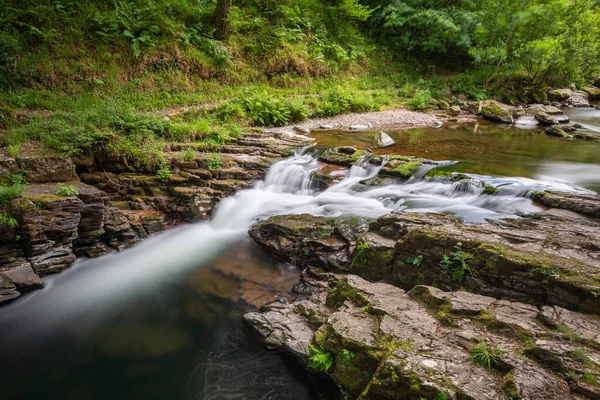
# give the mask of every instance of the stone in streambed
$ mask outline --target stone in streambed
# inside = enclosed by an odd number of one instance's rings
[[[535,114],[535,119],[544,125],[558,125],[559,123],[555,118],[550,115],[542,111]]]
[[[549,100],[563,101],[567,100],[572,95],[572,91],[569,89],[554,89],[547,92]]]
[[[481,111],[483,117],[490,120],[499,122],[504,123],[512,124],[514,120],[513,115],[513,111],[512,107],[494,100],[490,100],[488,101],[482,102]]]
[[[590,100],[596,100],[600,99],[600,88],[594,87],[587,87],[582,90],[587,93],[589,101]]]
[[[377,143],[378,147],[382,148],[391,146],[396,143],[395,142],[388,134],[382,131],[381,130],[377,138]]]
[[[547,128],[546,128],[544,132],[549,136],[560,137],[567,137],[568,135],[566,132],[557,126],[551,126]]]

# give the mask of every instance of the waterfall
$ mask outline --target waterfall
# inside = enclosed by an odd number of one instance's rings
[[[217,205],[210,221],[179,227],[147,239],[131,249],[90,260],[78,260],[72,268],[47,279],[45,288],[3,308],[1,316],[4,321],[11,318],[15,321],[30,317],[38,327],[59,323],[62,318],[76,318],[79,313],[101,313],[138,294],[159,289],[165,282],[209,261],[244,238],[251,225],[257,221],[273,215],[306,213],[325,216],[357,215],[374,218],[395,211],[438,212],[454,214],[468,222],[481,223],[491,219],[514,217],[519,214],[536,212],[542,210],[522,194],[530,190],[543,190],[551,187],[543,182],[519,178],[472,177],[485,180],[486,184],[502,188],[493,195],[481,194],[481,185],[475,185],[470,181],[456,183],[449,180],[417,178],[404,182],[394,182],[381,186],[367,186],[362,181],[377,176],[382,166],[370,164],[368,159],[360,159],[343,180],[323,191],[317,192],[310,189],[311,174],[321,166],[313,156],[300,153],[274,164],[264,179],[251,188],[224,199]]]

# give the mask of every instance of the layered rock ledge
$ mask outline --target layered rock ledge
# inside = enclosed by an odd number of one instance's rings
[[[466,224],[453,216],[440,214],[394,213],[375,219],[348,217],[329,218],[306,215],[275,216],[250,229],[250,236],[258,245],[279,258],[305,268],[302,280],[294,288],[301,296],[294,302],[272,302],[245,316],[246,321],[261,335],[269,346],[296,356],[301,363],[315,367],[315,359],[329,360],[328,374],[339,386],[345,398],[375,399],[598,399],[600,395],[600,221],[597,217],[598,197],[555,193],[536,193],[531,196],[551,208],[533,216],[478,225]]]

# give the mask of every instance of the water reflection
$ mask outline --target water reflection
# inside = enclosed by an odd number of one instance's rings
[[[600,186],[600,176],[597,172],[597,164],[600,164],[600,142],[596,141],[571,140],[549,137],[539,130],[521,129],[508,125],[504,126],[482,122],[482,123],[463,125],[451,125],[436,129],[428,128],[387,132],[397,143],[393,146],[377,150],[380,154],[391,154],[408,155],[439,160],[460,160],[452,167],[453,171],[483,175],[516,176],[539,179],[543,176],[553,177],[548,171],[558,171],[565,166],[570,166],[556,176],[560,181],[582,186],[589,190],[598,191]],[[312,133],[320,146],[329,147],[349,145],[363,147],[372,147],[376,132],[346,132],[325,131]]]

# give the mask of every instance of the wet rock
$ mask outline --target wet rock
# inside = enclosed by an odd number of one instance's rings
[[[35,289],[39,288],[43,286],[41,279],[34,272],[30,263],[23,259],[21,259],[14,262],[0,266],[0,276],[4,276],[9,281],[20,291]]]
[[[19,167],[25,174],[28,182],[33,183],[64,182],[78,179],[75,173],[75,166],[70,158],[62,156],[20,156],[15,159]]]
[[[559,123],[557,120],[550,115],[544,112],[539,112],[535,114],[535,119],[544,125],[558,125]]]
[[[328,130],[333,129],[333,125],[329,124],[321,124],[320,126],[319,124],[319,129]]]
[[[577,195],[560,192],[536,192],[531,195],[531,199],[547,207],[569,210],[594,218],[600,218],[600,203],[597,196],[591,195]]]
[[[514,119],[513,116],[513,111],[512,107],[493,100],[488,101],[482,102],[481,113],[483,117],[490,120],[499,122],[512,124]]]
[[[442,110],[447,110],[450,106],[448,102],[444,100],[440,100],[438,103],[438,108]],[[460,108],[459,109],[460,111]]]
[[[392,146],[395,142],[389,135],[382,131],[381,130],[377,138],[377,146],[381,148]]]
[[[547,128],[544,130],[545,134],[549,136],[560,137],[567,137],[568,135],[564,130],[557,126],[551,126]]]
[[[568,98],[572,96],[572,91],[569,89],[556,89],[548,91],[548,97],[550,100],[563,101],[567,100]]]
[[[372,126],[370,125],[360,124],[356,124],[354,125],[350,125],[349,128],[350,130],[355,131],[360,131],[369,130]]]

